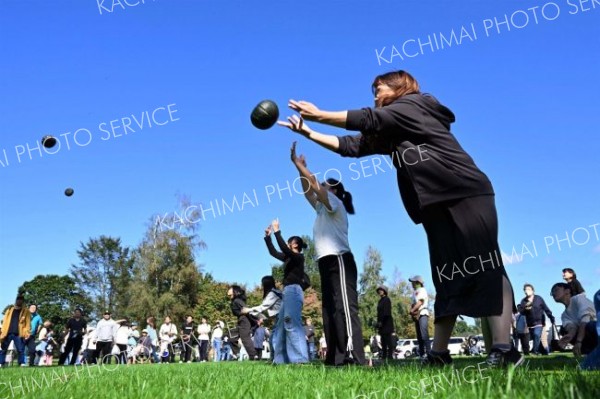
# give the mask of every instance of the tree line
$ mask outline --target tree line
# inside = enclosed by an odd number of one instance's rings
[[[25,296],[26,303],[38,303],[41,316],[55,324],[56,331],[60,331],[76,307],[81,308],[88,319],[98,320],[106,309],[117,317],[142,322],[149,316],[154,316],[161,322],[163,317],[169,315],[178,325],[189,313],[196,321],[205,316],[213,325],[218,319],[235,326],[236,321],[230,310],[226,293],[229,286],[235,282],[216,281],[211,274],[202,272],[203,266],[196,261],[196,254],[207,246],[197,233],[197,224],[181,224],[179,229],[159,230],[157,224],[151,221],[141,242],[137,247],[131,248],[123,245],[120,238],[103,235],[81,243],[77,253],[79,263],[71,265],[69,275],[39,275],[21,285],[17,290]],[[364,338],[376,334],[376,310],[379,297],[376,291],[377,286],[385,283],[386,278],[382,274],[383,259],[379,250],[370,246],[366,252],[362,272],[359,276],[359,304]],[[415,326],[409,315],[412,289],[407,281],[400,278],[397,269],[387,291],[393,305],[393,313],[397,337],[416,338]],[[305,269],[311,280],[311,286],[305,293],[304,317],[311,317],[319,336],[322,330],[320,277],[312,239],[306,235],[301,237],[309,245],[305,252]],[[257,285],[246,289],[249,306],[259,305],[262,300],[262,288]],[[465,334],[479,332],[465,323],[457,322],[456,333]],[[283,279],[283,268],[281,264],[272,264],[272,274],[280,284]],[[427,287],[431,295],[434,287]]]

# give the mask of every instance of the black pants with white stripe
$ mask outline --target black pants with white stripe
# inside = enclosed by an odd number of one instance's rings
[[[352,253],[348,252],[342,255],[331,255],[320,258],[318,262],[321,279],[322,293],[323,321],[324,331],[328,349],[325,361],[326,365],[341,365],[349,363],[365,364],[364,347],[361,324],[358,311],[357,276],[357,267]]]

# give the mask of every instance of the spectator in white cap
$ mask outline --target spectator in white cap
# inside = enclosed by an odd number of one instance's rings
[[[388,291],[387,287],[383,285],[379,285],[376,290],[380,298],[377,307],[377,325],[378,332],[381,338],[381,343],[382,347],[381,354],[381,359],[385,361],[393,359],[393,355],[395,348],[395,344],[393,341],[392,335],[394,331],[394,326],[392,314],[392,307],[390,298],[388,296]]]
[[[426,290],[424,287],[424,278],[418,274],[408,279],[412,285],[414,291],[412,297],[410,314],[415,323],[415,329],[417,334],[417,338],[419,346],[419,354],[424,359],[431,349],[431,344],[429,339],[428,326],[429,317],[428,302],[428,295]]]

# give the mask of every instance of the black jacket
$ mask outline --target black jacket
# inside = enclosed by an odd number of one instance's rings
[[[518,306],[518,311],[522,314],[526,316],[527,324],[528,327],[532,327],[538,325],[544,325],[544,312],[548,316],[552,323],[556,322],[552,313],[545,303],[542,297],[535,295],[534,296],[531,309],[526,309],[525,307],[528,301],[527,297],[524,298]]]
[[[391,334],[394,330],[394,326],[392,314],[392,310],[391,301],[388,296],[384,296],[380,298],[377,307],[377,326],[379,334]]]
[[[397,180],[403,202],[408,213],[414,223],[418,224],[422,222],[421,210],[428,205],[446,201],[484,195],[494,195],[493,188],[487,176],[477,168],[473,160],[464,150],[450,131],[450,124],[456,120],[454,114],[430,95],[422,94],[412,94],[401,97],[389,105],[379,108],[366,108],[348,111],[346,125],[346,130],[361,131],[359,135],[339,137],[339,154],[346,157],[361,157],[374,154],[390,155],[397,171]]]

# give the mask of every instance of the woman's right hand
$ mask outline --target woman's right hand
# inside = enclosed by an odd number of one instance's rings
[[[308,138],[313,131],[309,126],[305,124],[303,118],[298,117],[296,114],[292,116],[287,118],[288,122],[278,121],[277,124],[281,126],[289,128],[289,129]]]
[[[272,232],[272,228],[270,224],[265,230],[265,235],[266,237],[270,236]]]

